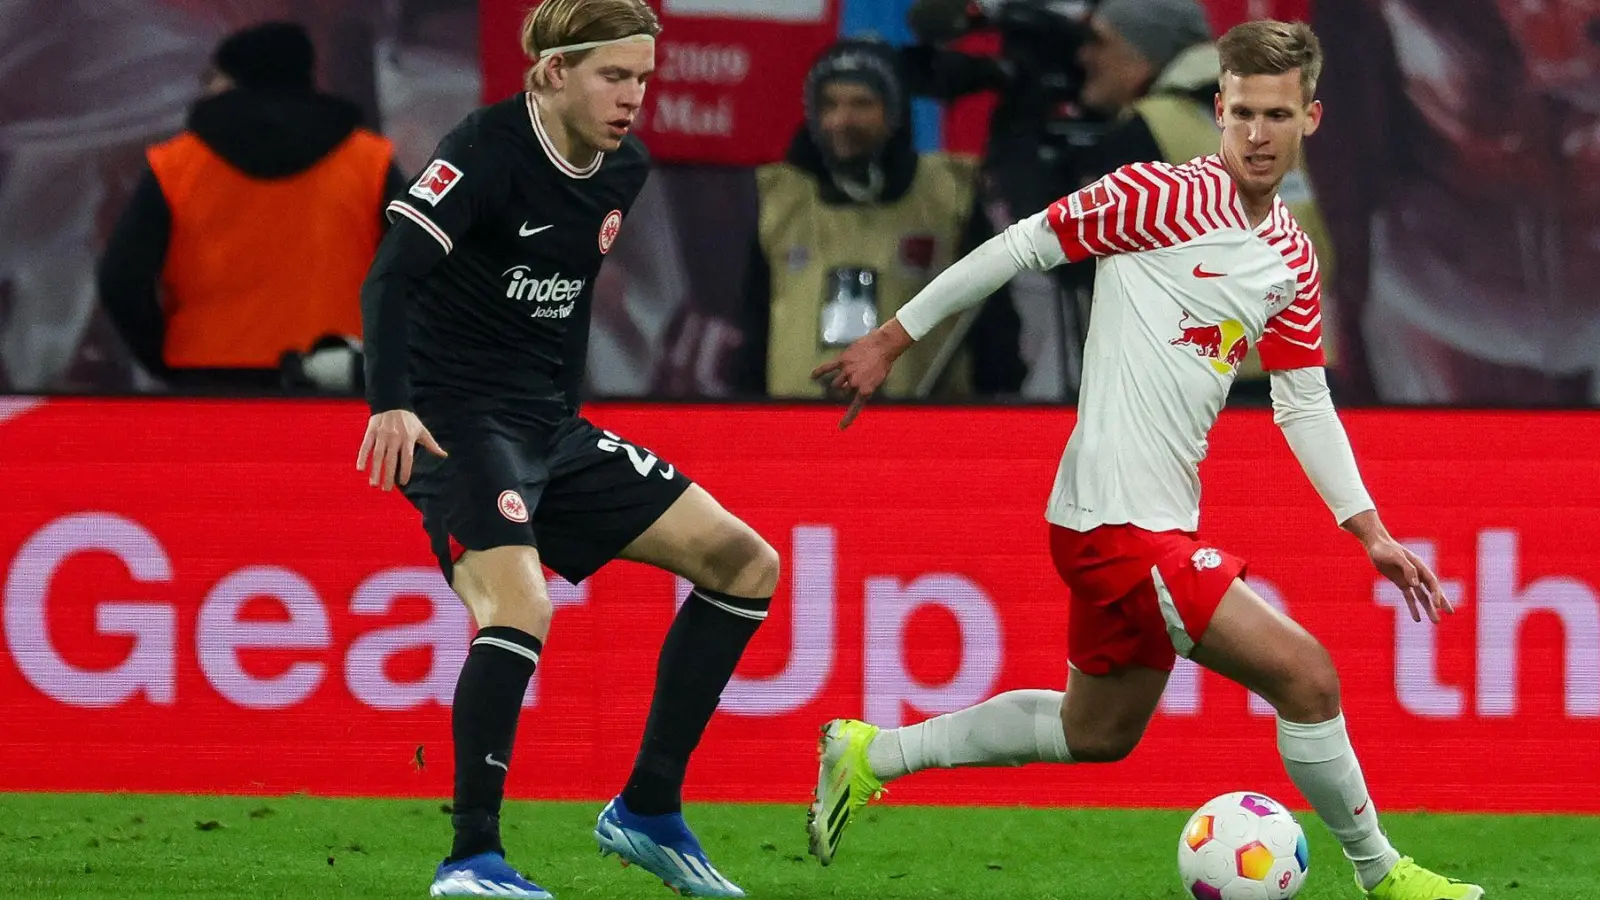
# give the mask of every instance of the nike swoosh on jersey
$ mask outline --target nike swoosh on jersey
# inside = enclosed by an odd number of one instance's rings
[[[519,235],[523,237],[531,236],[554,227],[554,225],[550,224],[530,229],[525,221],[519,231]]]
[[[1208,272],[1203,269],[1203,264],[1197,264],[1194,268],[1192,274],[1197,278],[1213,278],[1224,277],[1227,273],[1213,272]]]

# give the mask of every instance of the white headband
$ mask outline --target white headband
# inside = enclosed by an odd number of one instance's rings
[[[619,38],[586,42],[555,47],[540,51],[538,59],[534,66],[536,70],[546,67],[548,63],[556,54],[580,52],[610,45],[624,43],[654,42],[655,38],[648,34],[638,33]]]

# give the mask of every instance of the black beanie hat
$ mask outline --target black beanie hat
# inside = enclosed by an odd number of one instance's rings
[[[859,38],[841,40],[824,51],[813,64],[807,75],[804,86],[805,113],[807,122],[814,134],[817,129],[823,89],[834,81],[850,81],[866,86],[880,97],[886,109],[886,118],[891,131],[897,131],[908,124],[906,120],[909,101],[894,48],[880,41]]]
[[[237,32],[225,39],[216,50],[213,61],[216,68],[229,77],[241,88],[283,88],[311,90],[314,84],[314,49],[308,34],[302,26],[289,22],[268,22]]]

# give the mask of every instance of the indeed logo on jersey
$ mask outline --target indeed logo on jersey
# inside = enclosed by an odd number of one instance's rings
[[[537,305],[529,314],[534,318],[566,318],[574,312],[576,298],[580,295],[586,283],[584,279],[565,279],[559,272],[543,280],[535,277],[528,266],[516,266],[502,274],[510,278],[506,294],[507,298],[529,301]]]

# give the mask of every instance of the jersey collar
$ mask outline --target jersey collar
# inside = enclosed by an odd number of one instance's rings
[[[556,169],[566,176],[576,179],[588,179],[599,170],[606,155],[602,152],[596,154],[592,162],[587,166],[581,169],[574,166],[561,156],[542,124],[536,107],[533,92],[525,92],[525,99],[532,128],[543,150]]]
[[[1218,153],[1204,157],[1205,164],[1220,175],[1228,191],[1228,201],[1234,213],[1245,230],[1260,236],[1264,236],[1278,228],[1283,204],[1280,197],[1274,196],[1272,209],[1263,221],[1255,227],[1248,226],[1249,218],[1236,184]]]

